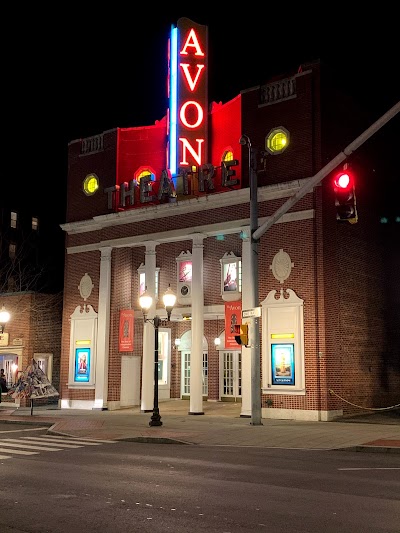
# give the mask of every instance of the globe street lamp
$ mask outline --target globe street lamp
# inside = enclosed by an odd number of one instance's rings
[[[5,326],[8,322],[9,321],[11,316],[9,312],[6,310],[4,304],[0,312],[0,334],[3,334]]]
[[[143,314],[144,322],[149,322],[154,326],[155,334],[154,365],[154,391],[153,412],[148,426],[161,426],[162,424],[158,403],[158,372],[159,332],[159,327],[161,323],[161,318],[156,314],[153,319],[147,318],[147,314],[153,303],[153,299],[146,289],[139,299],[139,303]],[[170,321],[171,313],[176,301],[176,295],[174,294],[169,286],[163,297],[163,301],[167,314],[167,321]]]

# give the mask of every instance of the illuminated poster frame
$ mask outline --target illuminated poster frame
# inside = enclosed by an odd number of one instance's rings
[[[80,383],[88,383],[90,378],[91,354],[91,348],[76,348],[75,351],[74,379],[75,382]]]
[[[294,347],[294,343],[285,344],[279,343],[271,344],[271,359],[272,385],[284,385],[295,386],[295,370]]]

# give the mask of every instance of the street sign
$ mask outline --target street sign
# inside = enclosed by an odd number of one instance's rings
[[[261,316],[261,307],[258,307],[254,308],[246,310],[242,310],[242,318],[259,317]]]

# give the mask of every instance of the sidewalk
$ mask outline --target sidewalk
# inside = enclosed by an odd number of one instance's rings
[[[351,419],[345,419],[333,422],[311,422],[262,419],[262,425],[253,426],[250,418],[240,418],[240,404],[224,402],[203,402],[204,415],[189,415],[189,400],[166,400],[159,403],[162,426],[150,428],[149,423],[152,413],[142,413],[139,407],[115,411],[62,410],[55,405],[33,407],[32,415],[30,407],[20,408],[4,403],[0,404],[0,422],[32,424],[48,426],[51,433],[70,436],[138,442],[180,443],[194,445],[305,449],[322,450],[343,449],[359,451],[372,451],[400,453],[400,418],[397,413],[392,416],[376,415],[364,415]]]

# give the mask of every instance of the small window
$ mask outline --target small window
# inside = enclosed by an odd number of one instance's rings
[[[15,259],[16,255],[16,244],[12,243],[10,243],[9,246],[9,258],[11,259]]]
[[[145,292],[147,284],[146,285],[145,276],[145,264],[144,266],[143,262],[137,270],[139,275],[139,297]],[[159,276],[160,268],[156,266],[155,279],[155,298],[157,302],[158,300],[159,282]]]
[[[140,181],[140,179],[144,177],[151,176],[151,172],[149,170],[145,170],[141,172],[140,173],[137,177],[137,180]]]
[[[84,193],[88,196],[94,195],[97,190],[98,190],[99,186],[99,181],[97,175],[93,173],[88,175],[87,175],[85,179],[84,178],[83,187]]]
[[[38,229],[38,218],[36,217],[32,217],[32,230],[37,231]]]
[[[233,152],[230,150],[229,150],[225,152],[224,153],[222,160],[223,161],[233,161]]]
[[[12,276],[10,276],[7,280],[7,291],[10,292],[14,292],[16,289],[16,282],[14,277]]]
[[[17,221],[18,217],[17,213],[12,211],[11,214],[10,224],[11,228],[17,228]]]
[[[265,147],[268,152],[273,155],[277,155],[280,154],[289,146],[290,136],[289,131],[282,127],[278,127],[271,130],[267,136],[265,142]]]

